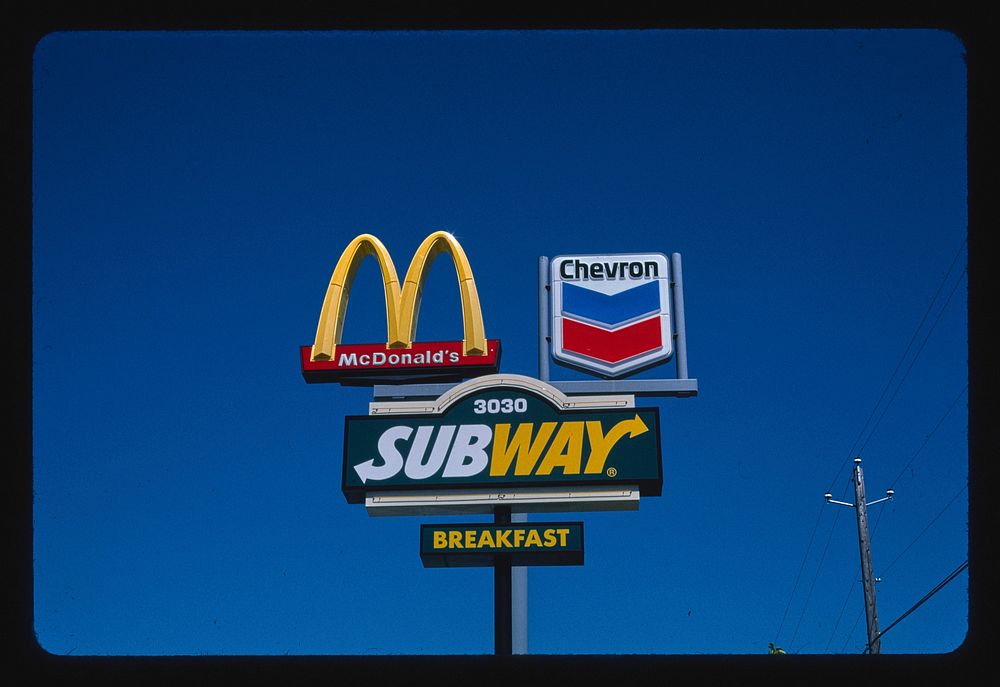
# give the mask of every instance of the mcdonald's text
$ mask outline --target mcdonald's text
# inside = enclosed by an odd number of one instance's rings
[[[499,364],[500,340],[487,340],[487,350],[485,355],[465,355],[462,341],[416,342],[406,349],[387,349],[384,343],[368,344],[339,344],[331,360],[311,360],[311,346],[300,347],[302,373],[307,382],[346,381],[353,379],[384,379],[388,381],[395,377],[402,379],[413,379],[416,372],[423,378],[433,377],[439,379],[468,377],[495,372]]]

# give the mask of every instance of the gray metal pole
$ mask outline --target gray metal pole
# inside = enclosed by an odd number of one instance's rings
[[[538,264],[538,378],[543,381],[550,382],[550,357],[549,347],[550,332],[549,271],[549,260],[547,256],[540,256]]]
[[[677,253],[671,253],[671,291],[673,299],[673,307],[676,353],[676,374],[678,379],[688,379],[687,353],[686,346],[686,330],[684,312],[683,281],[681,262],[681,255]]]
[[[868,642],[870,653],[875,654],[880,653],[880,644],[873,573],[872,569],[870,541],[869,536],[864,481],[860,458],[855,458],[854,486],[862,577],[862,583],[864,595]]]
[[[528,654],[527,637],[527,574],[528,568],[524,566],[511,566],[511,646],[512,654]],[[528,518],[525,513],[511,513],[511,523],[527,522]]]
[[[527,566],[512,566],[511,572],[511,650],[513,654],[528,654]],[[549,381],[550,374],[549,365],[549,310],[548,281],[549,259],[545,256],[540,256],[538,263],[538,378],[544,381]],[[527,513],[513,513],[510,522],[528,522]]]

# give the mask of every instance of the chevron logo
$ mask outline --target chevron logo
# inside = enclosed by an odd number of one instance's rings
[[[552,355],[557,362],[605,377],[620,377],[669,360],[672,355],[672,335],[668,260],[663,253],[645,254],[561,256],[552,259],[551,266],[552,319],[551,323]]]

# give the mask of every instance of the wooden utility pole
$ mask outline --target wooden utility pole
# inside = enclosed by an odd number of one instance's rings
[[[866,507],[892,498],[894,494],[892,488],[886,491],[886,497],[866,504],[864,480],[860,457],[856,457],[853,478],[855,497],[855,503],[851,504],[833,500],[830,492],[824,495],[827,502],[853,507],[856,512],[861,568],[861,573],[865,607],[868,643],[868,651],[872,654],[880,654],[880,643],[873,570],[871,559],[871,550]]]

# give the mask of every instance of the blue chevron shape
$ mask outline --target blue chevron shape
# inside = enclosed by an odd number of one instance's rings
[[[567,282],[562,282],[562,312],[610,328],[651,313],[661,311],[660,292],[660,284],[656,280],[643,283],[639,286],[611,295],[580,287]]]

